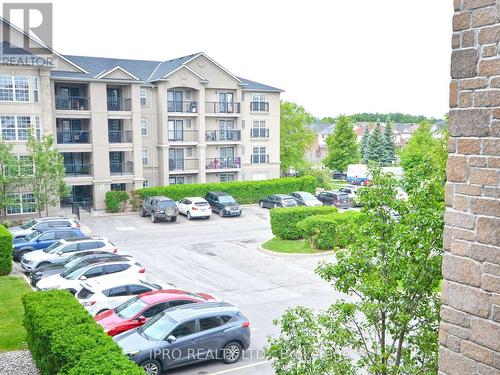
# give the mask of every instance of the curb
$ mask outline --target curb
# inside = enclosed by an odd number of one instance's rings
[[[321,257],[329,255],[335,254],[335,250],[330,250],[319,253],[283,253],[265,249],[262,246],[262,244],[275,237],[273,237],[259,244],[258,248],[259,252],[263,253],[263,254],[271,256],[284,257],[293,257],[297,258],[304,257],[318,256]]]

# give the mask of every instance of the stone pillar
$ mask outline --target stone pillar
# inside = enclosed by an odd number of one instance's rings
[[[498,44],[500,37],[500,0],[454,0],[454,8],[452,45],[449,126],[450,136],[447,172],[444,246],[442,300],[440,334],[439,369],[441,374],[500,374],[500,89],[500,63]]]

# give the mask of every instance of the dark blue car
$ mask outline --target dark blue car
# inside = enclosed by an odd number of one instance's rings
[[[14,240],[13,251],[13,256],[14,260],[19,261],[23,254],[36,250],[45,249],[53,243],[61,239],[65,239],[75,237],[85,237],[85,234],[76,228],[57,228],[49,230],[43,232],[35,231],[29,235],[23,238],[17,238]]]

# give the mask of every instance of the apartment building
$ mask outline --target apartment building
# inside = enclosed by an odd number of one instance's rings
[[[112,190],[132,190],[144,187],[174,184],[245,180],[259,180],[279,177],[279,153],[280,89],[236,76],[202,52],[166,61],[150,61],[78,56],[55,55],[51,65],[9,64],[0,65],[0,124],[2,141],[13,143],[15,155],[25,156],[27,135],[30,128],[39,137],[51,133],[56,141],[56,148],[63,154],[66,171],[66,181],[71,188],[71,195],[65,202],[90,202],[95,209],[104,209],[105,192]],[[18,204],[9,210],[9,214],[29,213],[33,198],[29,191],[13,192],[18,199]]]

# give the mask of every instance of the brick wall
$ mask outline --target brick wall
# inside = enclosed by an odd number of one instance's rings
[[[445,230],[443,270],[443,277],[439,364],[441,374],[467,374],[500,375],[500,52],[499,44],[500,34],[500,0],[454,0],[454,6],[451,67],[450,102],[450,130],[449,157],[447,170]]]

